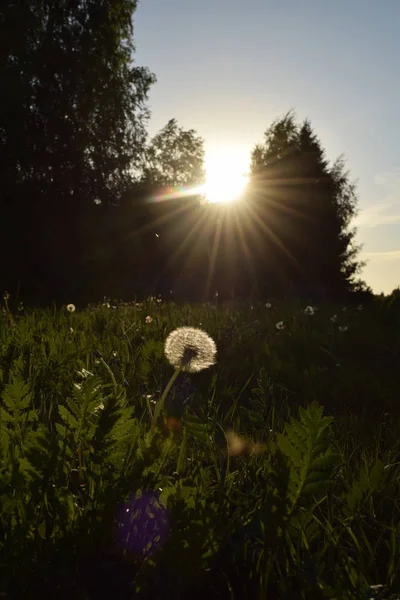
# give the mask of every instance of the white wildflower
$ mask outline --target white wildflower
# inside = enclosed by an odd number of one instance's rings
[[[170,333],[165,343],[165,354],[169,362],[176,368],[180,368],[184,371],[195,373],[209,367],[215,363],[217,349],[214,341],[207,333],[200,329],[191,327],[181,327]]]
[[[337,321],[337,316],[335,313],[330,319],[331,322],[334,323]]]
[[[276,328],[279,330],[283,330],[285,326],[284,322],[283,321],[279,321],[281,322],[276,323]]]
[[[68,312],[75,312],[76,308],[74,304],[68,304],[66,307]]]
[[[78,375],[80,375],[83,379],[87,379],[88,377],[93,376],[93,373],[92,373],[84,368],[82,368],[81,371],[78,371]]]
[[[308,306],[304,309],[304,313],[307,315],[311,315],[310,316],[314,315],[315,311],[313,307],[312,306]]]
[[[145,321],[148,324],[152,323],[153,320],[151,316],[146,316]]]
[[[104,410],[104,403],[102,402],[94,409],[94,413],[96,414],[100,411]]]
[[[348,330],[348,326],[339,326],[339,328],[338,328],[340,332],[344,332]]]

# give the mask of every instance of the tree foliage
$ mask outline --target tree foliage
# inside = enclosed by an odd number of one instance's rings
[[[352,289],[355,276],[361,266],[357,259],[358,248],[354,245],[355,230],[351,228],[351,221],[356,213],[357,200],[355,184],[351,181],[342,156],[330,166],[321,143],[307,120],[299,124],[293,113],[289,113],[272,123],[264,134],[264,142],[256,147],[252,153],[251,174],[251,202],[259,227],[258,275],[265,270],[264,279],[269,278],[271,287],[293,289],[331,297],[340,295]]]
[[[15,288],[17,280],[23,288],[40,294],[40,284],[55,297],[68,279],[78,275],[77,270],[85,245],[85,221],[91,218],[97,205],[116,205],[132,181],[133,170],[141,161],[145,141],[146,97],[154,78],[149,70],[133,65],[132,17],[136,7],[135,0],[28,0],[24,3],[6,0],[2,4],[0,71],[1,87],[8,92],[0,98],[0,159],[1,179],[0,204],[2,212],[2,252],[8,256],[8,263],[1,265],[6,285]]]
[[[231,207],[200,203],[199,185],[204,183],[204,142],[194,130],[182,128],[174,118],[148,142],[146,128],[148,91],[155,78],[146,68],[135,66],[132,22],[137,0],[28,0],[24,3],[4,0],[0,25],[0,85],[8,92],[0,97],[0,207],[1,211],[0,244],[3,260],[0,267],[0,279],[4,288],[28,301],[93,301],[104,295],[127,296],[173,291],[192,299],[204,299],[218,291],[221,296],[258,297],[291,293],[320,297],[338,297],[363,285],[355,281],[359,266],[351,221],[356,212],[356,191],[341,157],[331,165],[309,122],[298,123],[292,112],[273,123],[252,155],[250,182],[243,202]]]
[[[151,141],[146,150],[143,171],[143,180],[159,186],[180,186],[199,185],[204,183],[204,143],[194,130],[185,130],[177,124],[176,119],[170,119],[166,125]]]

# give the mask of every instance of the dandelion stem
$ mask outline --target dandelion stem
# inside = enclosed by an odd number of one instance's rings
[[[11,312],[9,308],[8,301],[8,297],[5,293],[3,296],[4,303],[5,303],[7,318],[10,326],[13,327],[14,325],[14,320]]]
[[[149,399],[146,394],[146,400],[148,409],[151,419],[153,419],[153,415]]]
[[[105,367],[108,371],[112,380],[114,388],[115,395],[117,398],[117,383],[114,374],[109,366],[106,362],[101,356],[100,359],[101,362]]]
[[[178,367],[175,371],[169,381],[162,395],[155,408],[154,416],[153,421],[153,427],[155,425],[163,407],[167,396],[173,384],[178,376],[182,370],[182,367]]]

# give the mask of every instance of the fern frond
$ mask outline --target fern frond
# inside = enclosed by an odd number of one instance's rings
[[[280,451],[286,458],[289,469],[289,477],[288,496],[292,511],[301,498],[305,499],[321,493],[329,486],[333,476],[333,470],[339,459],[338,454],[332,449],[330,429],[332,418],[322,416],[324,409],[313,402],[308,408],[299,410],[300,420],[292,419],[290,423],[286,425],[284,434],[277,434],[277,444]]]

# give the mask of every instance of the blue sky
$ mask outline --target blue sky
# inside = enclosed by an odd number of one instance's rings
[[[274,119],[294,108],[300,119],[309,118],[331,161],[343,152],[353,178],[357,180],[360,213],[356,221],[359,243],[363,244],[363,257],[369,262],[362,275],[375,292],[389,292],[400,284],[400,134],[398,115],[400,104],[400,79],[398,75],[400,59],[400,0],[191,0],[141,0],[135,16],[136,64],[147,66],[157,75],[157,82],[151,90],[149,104],[152,114],[149,128],[152,135],[171,118],[176,118],[181,126],[195,129],[204,139],[208,155],[228,150],[245,172],[251,150]]]

